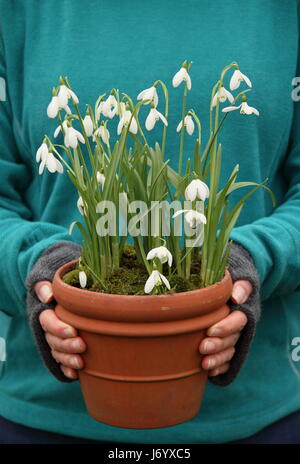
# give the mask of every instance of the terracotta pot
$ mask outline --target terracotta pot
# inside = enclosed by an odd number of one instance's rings
[[[98,421],[114,426],[139,429],[165,427],[181,423],[194,417],[199,410],[208,374],[201,367],[201,357],[198,347],[206,333],[206,329],[226,316],[230,312],[226,303],[231,294],[232,282],[228,272],[221,282],[206,288],[183,293],[157,296],[133,296],[98,293],[72,287],[62,282],[61,277],[73,267],[75,262],[71,262],[60,268],[55,275],[53,286],[55,299],[58,303],[55,311],[59,318],[78,329],[80,335],[87,343],[87,350],[84,354],[84,368],[79,374],[81,388],[89,414]]]

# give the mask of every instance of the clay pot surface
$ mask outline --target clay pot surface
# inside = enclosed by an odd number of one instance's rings
[[[199,411],[208,373],[201,368],[202,357],[199,351],[199,344],[205,336],[208,328],[229,314],[228,300],[232,290],[232,281],[228,271],[222,281],[209,287],[178,294],[134,296],[99,293],[73,287],[64,283],[61,277],[74,267],[75,260],[63,266],[56,272],[53,283],[54,296],[57,302],[56,313],[60,319],[76,328],[86,343],[87,349],[83,355],[84,367],[79,373],[80,384],[88,411],[92,417],[101,422],[114,426],[139,429],[164,427],[178,424],[193,418]]]

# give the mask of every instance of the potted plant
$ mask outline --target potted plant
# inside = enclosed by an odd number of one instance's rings
[[[248,105],[246,99],[247,88],[234,96],[224,88],[224,79],[228,71],[234,69],[229,85],[233,91],[244,81],[251,88],[251,82],[239,69],[237,63],[232,63],[221,71],[220,78],[212,89],[209,118],[210,135],[205,148],[201,150],[201,123],[194,110],[187,110],[187,95],[191,89],[190,62],[185,61],[172,80],[174,88],[184,83],[182,114],[177,130],[180,134],[179,167],[175,171],[165,158],[168,117],[168,89],[160,79],[139,94],[137,105],[125,92],[121,99],[119,90],[113,88],[108,97],[102,94],[93,108],[88,104],[85,118],[80,114],[78,98],[66,77],[60,79],[47,110],[48,116],[60,120],[54,136],[63,135],[64,145],[53,143],[47,135],[37,153],[41,174],[46,167],[50,172],[63,173],[65,168],[78,193],[77,206],[83,218],[70,226],[70,234],[76,225],[83,237],[81,258],[58,269],[53,282],[54,295],[57,302],[56,312],[59,318],[78,329],[87,346],[84,356],[84,368],[80,373],[80,383],[89,413],[97,420],[115,426],[131,428],[153,428],[174,425],[192,418],[199,410],[207,375],[201,368],[201,357],[198,348],[208,328],[229,313],[227,302],[231,294],[232,282],[226,267],[230,250],[230,234],[246,201],[258,188],[263,187],[272,195],[265,183],[237,182],[238,165],[234,167],[226,184],[220,188],[221,146],[218,142],[218,134],[229,112],[238,108],[242,114],[259,113]],[[149,132],[159,121],[163,126],[162,140],[150,148],[138,115],[145,104],[149,110],[145,125]],[[193,159],[184,160],[184,132],[191,136],[197,132]],[[250,191],[234,205],[228,205],[231,192],[244,187],[251,187]],[[112,118],[119,118],[117,130],[119,139],[111,146],[108,126]],[[158,110],[158,90],[164,97],[164,114]],[[228,99],[232,105],[222,109],[223,116],[220,120],[220,104]],[[80,131],[74,128],[73,123],[79,123]],[[71,100],[74,108],[72,112],[68,104]],[[240,106],[234,104],[241,99]]]

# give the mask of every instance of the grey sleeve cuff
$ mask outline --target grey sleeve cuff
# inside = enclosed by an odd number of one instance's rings
[[[43,310],[51,308],[54,309],[56,304],[55,300],[46,304],[40,302],[35,293],[34,288],[37,282],[45,280],[52,282],[55,273],[58,268],[64,264],[80,257],[81,253],[81,247],[75,243],[69,242],[57,242],[46,249],[40,257],[27,278],[25,283],[27,290],[27,295],[26,300],[29,324],[33,333],[38,350],[46,366],[57,379],[64,382],[71,382],[72,380],[67,378],[62,372],[59,365],[52,356],[50,348],[46,340],[44,331],[39,321],[39,316]]]
[[[258,274],[252,259],[247,250],[237,243],[233,242],[229,258],[229,262],[228,266],[233,282],[240,280],[248,280],[252,285],[253,289],[251,294],[247,301],[241,305],[229,301],[230,311],[239,310],[243,312],[247,317],[248,321],[246,325],[242,331],[238,341],[235,347],[236,351],[231,361],[229,370],[225,373],[212,377],[208,379],[213,383],[220,386],[225,386],[231,383],[237,376],[246,358],[253,338],[255,333],[256,325],[259,319],[261,307],[260,300],[260,286]]]

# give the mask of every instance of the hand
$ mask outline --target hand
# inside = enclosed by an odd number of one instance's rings
[[[61,369],[65,376],[71,379],[75,379],[78,378],[78,370],[83,368],[83,360],[79,353],[83,353],[86,349],[86,345],[82,338],[79,337],[76,329],[65,323],[60,320],[52,309],[46,309],[40,314],[39,319],[41,325],[45,332],[46,339],[51,349],[52,356],[57,362],[61,364]],[[47,281],[40,281],[35,286],[35,292],[40,301],[46,304],[53,300],[53,293],[51,283]]]
[[[245,326],[247,322],[247,318],[245,314],[239,310],[235,310],[226,317],[208,329],[207,334],[208,336],[200,342],[199,350],[204,356],[202,360],[202,368],[209,371],[209,376],[215,376],[227,372],[230,366],[230,362],[235,352],[235,346],[238,340],[242,330]],[[250,282],[245,280],[239,280],[234,283],[231,299],[238,304],[242,304],[247,301],[252,291],[252,286]]]

